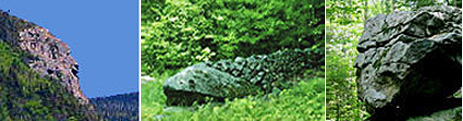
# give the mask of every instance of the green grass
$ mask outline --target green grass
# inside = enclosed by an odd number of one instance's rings
[[[283,90],[277,94],[270,95],[267,100],[261,96],[250,96],[246,98],[238,99],[231,101],[227,101],[223,104],[218,105],[210,103],[199,106],[196,110],[186,110],[174,111],[164,110],[164,107],[166,98],[163,92],[162,85],[164,81],[174,72],[169,71],[166,73],[152,76],[154,80],[141,84],[141,119],[145,121],[158,120],[162,116],[161,120],[182,120],[205,121],[216,120],[220,121],[225,120],[260,120],[264,121],[289,120],[293,121],[304,120],[324,120],[325,106],[324,101],[325,99],[324,78],[315,77],[307,79],[304,79],[294,86],[292,88]]]

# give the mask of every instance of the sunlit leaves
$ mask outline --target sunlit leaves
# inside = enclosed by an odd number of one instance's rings
[[[326,85],[327,94],[326,92],[327,119],[332,120],[364,120],[368,115],[365,111],[365,107],[361,101],[357,99],[357,86],[355,82],[355,68],[353,67],[355,58],[357,56],[356,45],[363,31],[363,22],[364,18],[363,13],[363,1],[357,0],[353,0],[349,3],[345,1],[332,1],[328,1],[333,4],[327,7],[327,13],[332,15],[326,25],[327,31],[326,50],[327,48],[326,63],[327,70],[326,73],[326,79],[327,87]],[[340,3],[339,5],[334,3]]]
[[[239,56],[246,57],[255,54],[265,54],[273,52],[283,48],[307,48],[314,44],[324,42],[324,6],[323,1],[313,0],[307,1],[289,0],[266,0],[262,1],[242,0],[218,0],[214,1],[204,0],[183,0],[177,1],[165,0],[142,0],[142,25],[141,29],[142,41],[142,69],[148,73],[161,70],[182,68],[195,63],[207,60],[216,60],[232,58]],[[203,51],[206,48],[211,50],[207,53]],[[180,53],[188,53],[184,56]],[[167,51],[157,51],[162,49]],[[316,49],[322,49],[322,47]]]

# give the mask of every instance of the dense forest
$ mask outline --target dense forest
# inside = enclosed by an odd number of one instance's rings
[[[210,60],[215,61],[222,59],[234,58],[238,56],[246,57],[256,54],[267,54],[285,48],[308,48],[323,49],[324,43],[324,6],[323,2],[316,1],[300,2],[293,0],[285,1],[273,0],[254,2],[250,0],[220,0],[216,1],[190,0],[171,1],[165,0],[142,0],[142,23],[141,32],[142,70],[148,74],[155,71],[178,69],[192,64],[198,62]]]
[[[265,0],[261,1],[245,0],[180,0],[176,1],[166,0],[141,0],[141,66],[143,78],[141,88],[141,120],[155,120],[159,119],[168,120],[283,120],[324,120],[324,66],[314,65],[314,68],[303,70],[297,79],[296,86],[266,95],[247,96],[246,98],[225,100],[223,104],[208,103],[190,108],[182,108],[166,107],[166,96],[163,89],[164,81],[188,66],[207,61],[216,62],[222,60],[240,57],[246,58],[257,55],[266,55],[279,51],[277,50],[309,49],[311,58],[317,58],[312,62],[324,62],[324,37],[325,27],[324,12],[325,6],[324,1],[314,0],[303,1],[295,0]]]
[[[360,77],[356,77],[356,70],[354,67],[355,60],[358,54],[357,47],[358,42],[364,31],[364,24],[367,19],[374,17],[380,14],[385,14],[397,11],[413,11],[426,6],[440,5],[461,7],[461,0],[327,0],[326,7],[326,65],[327,69],[326,74],[326,103],[327,109],[326,120],[367,120],[370,116],[365,106],[365,103],[359,100],[357,91],[358,87],[356,80]]]
[[[116,120],[133,121],[138,121],[139,119],[139,93],[137,92],[133,92],[135,93],[121,94],[116,95],[112,96],[104,97],[91,98],[90,101],[95,106],[97,114],[101,119],[106,120],[112,121]]]

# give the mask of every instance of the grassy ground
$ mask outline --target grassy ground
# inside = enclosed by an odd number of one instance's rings
[[[268,100],[266,100],[260,96],[249,97],[241,99],[236,99],[232,101],[226,101],[225,104],[217,105],[211,103],[202,105],[198,108],[194,110],[186,110],[172,111],[164,109],[165,102],[166,98],[163,92],[162,83],[174,72],[168,72],[163,74],[154,75],[150,76],[154,79],[142,79],[141,92],[141,119],[147,121],[163,119],[164,120],[191,120],[195,121],[224,120],[251,120],[264,121],[289,120],[293,121],[304,120],[324,120],[325,106],[325,99],[324,78],[314,77],[303,79],[298,84],[289,89],[286,89],[277,94],[269,96]]]

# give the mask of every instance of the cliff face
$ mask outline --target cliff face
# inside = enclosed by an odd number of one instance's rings
[[[83,94],[79,86],[79,80],[77,76],[78,70],[78,65],[74,58],[70,56],[70,50],[67,44],[56,38],[48,32],[48,30],[37,26],[22,30],[19,34],[19,39],[18,43],[20,48],[30,54],[34,58],[29,58],[29,67],[38,72],[43,77],[47,76],[55,78],[60,80],[61,84],[71,91],[74,96],[78,98],[81,104],[88,104],[88,100]]]
[[[0,106],[2,110],[7,111],[0,115],[0,119],[68,119],[73,118],[89,120],[96,120],[94,108],[90,105],[88,100],[83,94],[79,86],[79,80],[77,76],[78,70],[78,64],[70,55],[70,50],[67,44],[56,38],[48,30],[22,19],[12,16],[5,12],[0,11],[0,56],[0,63],[2,63],[0,67],[0,96],[2,96]]]

